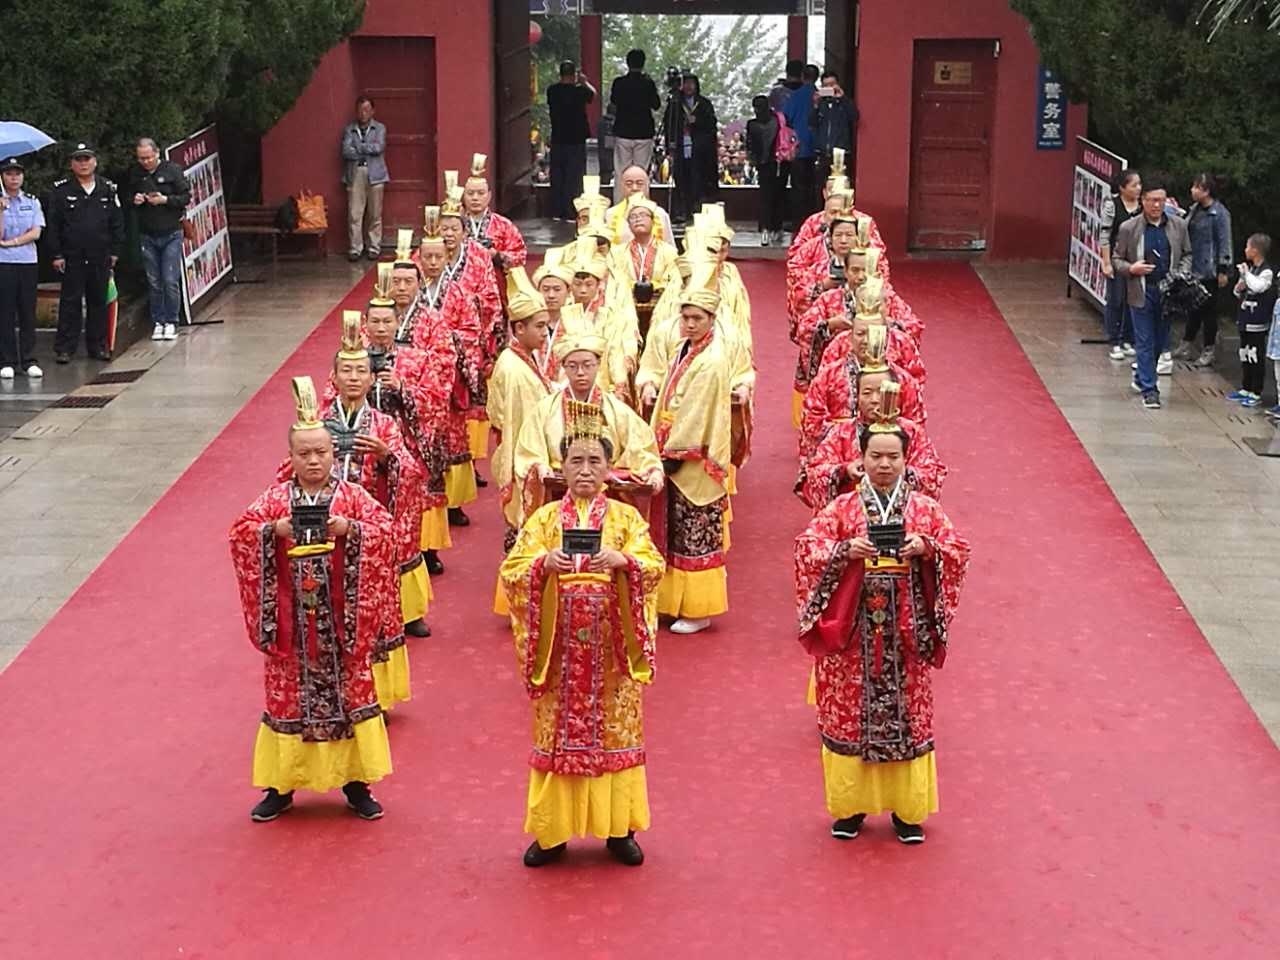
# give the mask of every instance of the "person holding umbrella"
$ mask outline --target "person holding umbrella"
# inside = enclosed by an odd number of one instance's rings
[[[21,368],[29,378],[42,377],[43,372],[35,359],[35,318],[38,272],[37,241],[45,225],[45,217],[39,200],[23,192],[24,168],[19,159],[11,157],[0,162],[0,292],[0,380],[14,379],[16,368]]]
[[[55,361],[60,364],[68,363],[77,349],[83,327],[88,355],[97,360],[111,360],[107,342],[107,295],[110,275],[123,246],[124,224],[115,184],[105,178],[98,178],[96,151],[89,145],[81,141],[75,145],[70,155],[71,177],[57,181],[51,191],[48,246],[54,269],[63,273],[55,347]]]

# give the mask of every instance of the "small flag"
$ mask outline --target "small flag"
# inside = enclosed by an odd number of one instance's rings
[[[118,290],[114,276],[114,271],[109,276],[106,294],[107,316],[107,352],[114,352],[116,338],[118,314]]]

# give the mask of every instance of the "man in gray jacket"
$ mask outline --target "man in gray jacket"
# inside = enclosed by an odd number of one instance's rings
[[[341,146],[344,163],[343,183],[348,192],[349,261],[356,262],[364,252],[370,260],[377,260],[380,254],[382,231],[382,209],[384,186],[390,179],[385,159],[386,127],[374,119],[374,104],[370,97],[361,95],[356,102],[356,119],[344,129]]]
[[[1193,260],[1186,222],[1179,217],[1169,215],[1166,209],[1168,196],[1164,184],[1155,178],[1142,177],[1142,215],[1133,217],[1121,226],[1112,253],[1114,272],[1126,280],[1127,301],[1131,309],[1137,362],[1132,388],[1142,394],[1144,408],[1158,410],[1161,406],[1157,378],[1157,357],[1167,349],[1171,329],[1164,313],[1164,292],[1167,280],[1174,276],[1191,277]]]

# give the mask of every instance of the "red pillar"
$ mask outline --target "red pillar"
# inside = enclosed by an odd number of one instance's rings
[[[597,96],[588,109],[588,116],[591,121],[592,131],[596,130],[603,109],[602,100],[608,95],[605,80],[602,76],[602,24],[600,15],[585,15],[580,17],[580,54],[579,63],[582,74],[597,90]]]
[[[787,59],[807,62],[807,16],[789,16],[787,20]]]

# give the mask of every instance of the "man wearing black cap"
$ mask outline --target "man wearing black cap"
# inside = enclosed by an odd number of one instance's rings
[[[559,66],[559,82],[548,87],[547,96],[551,125],[550,148],[550,169],[552,216],[557,219],[574,220],[576,216],[572,200],[581,193],[586,166],[586,142],[590,132],[586,106],[593,101],[596,93],[595,88],[581,74],[574,62],[566,60]]]
[[[24,167],[17,158],[9,158],[0,162],[0,380],[12,380],[18,369],[32,379],[44,375],[34,357],[36,340],[35,319],[38,273],[37,241],[45,225],[45,220],[39,200],[23,192]]]
[[[124,226],[115,184],[105,178],[96,177],[97,161],[95,152],[89,144],[81,142],[74,146],[70,155],[71,177],[55,182],[50,199],[48,246],[54,268],[63,274],[55,346],[55,361],[61,365],[69,362],[79,343],[83,325],[88,355],[93,359],[110,360],[107,344],[107,288],[111,271],[123,246]]]

